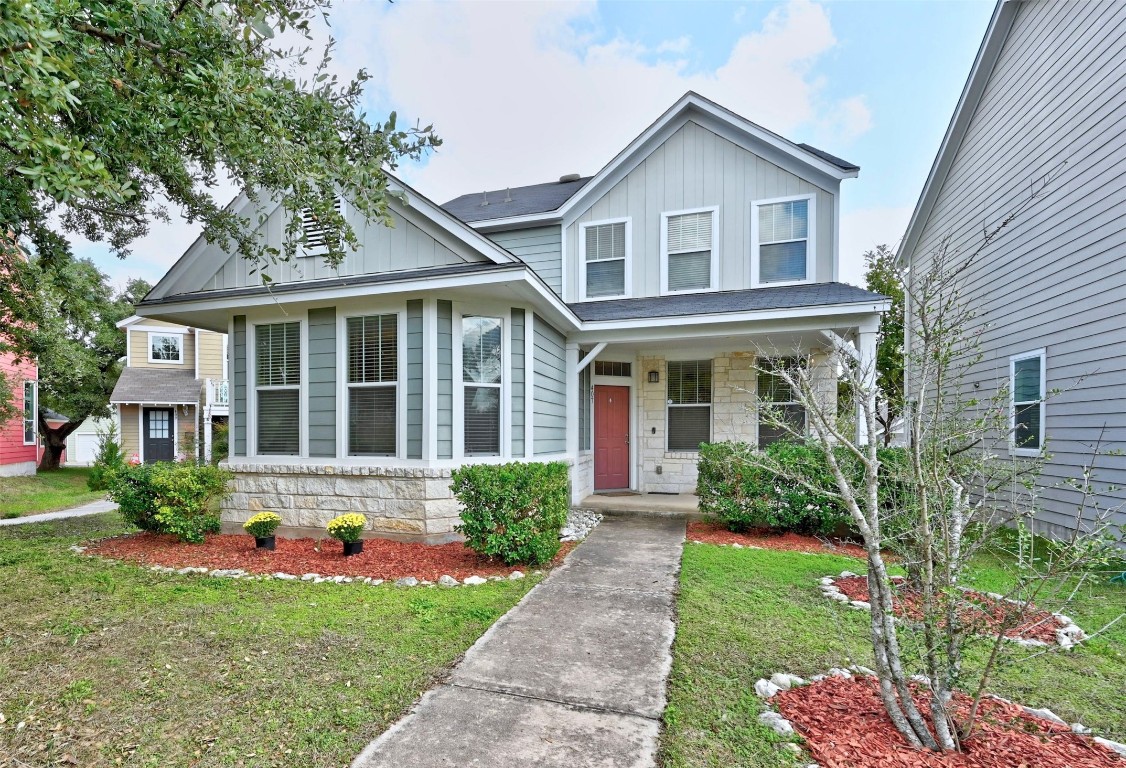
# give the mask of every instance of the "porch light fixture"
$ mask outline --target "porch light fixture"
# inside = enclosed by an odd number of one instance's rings
[[[649,370],[648,373],[648,383],[654,384],[659,383],[659,370]]]

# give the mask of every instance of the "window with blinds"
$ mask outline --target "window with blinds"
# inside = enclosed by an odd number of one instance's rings
[[[24,381],[23,386],[23,417],[22,421],[23,433],[23,444],[32,445],[36,443],[37,428],[37,386],[35,381]]]
[[[808,279],[809,235],[809,199],[801,199],[758,205],[758,283],[768,283],[803,281]]]
[[[666,292],[710,290],[712,286],[713,231],[715,210],[666,216]]]
[[[1041,351],[1027,355],[1011,357],[1010,368],[1011,416],[1012,426],[1011,444],[1014,451],[1028,455],[1038,454],[1043,444],[1044,395],[1043,376],[1044,356]]]
[[[778,373],[778,369],[793,370],[799,362],[791,357],[776,360],[762,359],[756,362],[759,368],[757,375],[757,394],[759,402],[758,435],[758,447],[763,448],[778,441],[794,439],[795,433],[804,434],[806,425],[806,416],[804,407],[799,401],[791,385]]]
[[[626,221],[585,226],[583,238],[584,247],[585,291],[585,298],[595,298],[626,295],[627,225]]]
[[[255,383],[257,406],[257,453],[261,455],[296,455],[300,453],[300,353],[300,322],[288,322],[255,326]]]
[[[696,361],[670,361],[667,366],[667,446],[669,451],[697,451],[700,444],[711,441],[712,360]]]
[[[394,456],[397,452],[398,332],[398,317],[394,314],[379,315],[348,318],[346,322],[347,345],[346,358],[348,397],[348,455],[371,455]]]
[[[502,346],[502,327],[500,319],[484,317],[463,317],[462,325],[463,453],[467,456],[488,456],[501,454],[501,393],[503,369]]]
[[[304,242],[304,255],[319,255],[328,251],[330,245],[329,232],[322,220],[318,218],[315,212],[309,207],[301,210],[301,223]],[[342,210],[342,204],[339,197],[333,202],[333,210],[339,214]]]

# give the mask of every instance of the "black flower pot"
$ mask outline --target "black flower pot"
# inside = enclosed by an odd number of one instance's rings
[[[256,548],[266,549],[272,551],[276,550],[276,537],[272,535],[267,537],[255,537]]]
[[[343,542],[343,553],[345,557],[360,554],[363,550],[363,541],[361,540],[351,542]]]

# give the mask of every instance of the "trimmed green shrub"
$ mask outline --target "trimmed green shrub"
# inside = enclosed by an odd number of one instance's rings
[[[106,429],[97,430],[98,445],[94,462],[87,480],[88,488],[93,491],[107,490],[109,482],[109,476],[116,470],[125,466],[125,457],[121,446],[117,426],[111,421]]]
[[[569,506],[569,489],[568,466],[564,462],[536,463],[513,462],[499,465],[480,464],[464,466],[453,471],[451,485],[454,495],[462,505],[461,524],[455,529],[466,537],[466,545],[480,554],[501,559],[508,565],[518,563],[541,564],[551,560],[560,549],[560,533],[565,523]]]
[[[169,462],[144,465],[125,466],[110,474],[109,491],[111,498],[119,504],[121,514],[127,523],[149,531],[175,535],[183,542],[201,543],[206,533],[218,532],[220,523],[215,504],[226,495],[231,473],[213,466]]]

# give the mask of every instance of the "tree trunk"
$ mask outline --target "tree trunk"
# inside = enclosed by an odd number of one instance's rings
[[[80,423],[68,422],[53,428],[48,425],[45,417],[41,412],[38,419],[39,433],[42,439],[43,449],[43,455],[38,468],[40,472],[60,470],[67,437],[76,430]]]

